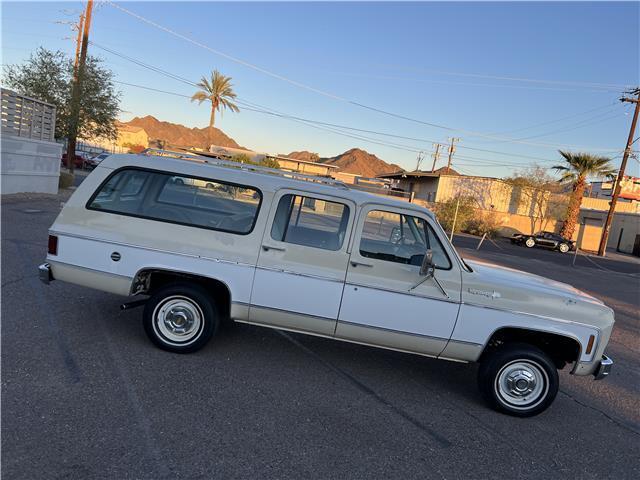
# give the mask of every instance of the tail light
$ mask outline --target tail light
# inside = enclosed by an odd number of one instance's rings
[[[49,235],[48,240],[48,254],[55,255],[57,255],[58,247],[58,237],[54,235]]]

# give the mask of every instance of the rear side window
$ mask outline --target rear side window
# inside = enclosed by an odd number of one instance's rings
[[[323,200],[316,198],[289,194],[283,196],[279,201],[270,236],[275,240],[288,243],[335,251],[339,250],[343,246],[349,219],[349,207],[341,203]]]
[[[262,199],[260,191],[251,187],[232,184],[216,180],[212,180],[137,169],[123,169],[111,176],[96,192],[87,205],[89,209],[138,217],[240,234],[248,234],[253,230]]]

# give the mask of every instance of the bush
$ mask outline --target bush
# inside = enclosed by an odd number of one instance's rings
[[[494,213],[486,213],[483,215],[478,212],[474,217],[467,222],[464,230],[465,232],[473,235],[482,236],[485,234],[490,237],[497,237],[500,231],[500,225]]]
[[[70,187],[73,186],[74,179],[74,175],[70,174],[71,173],[61,171],[60,173],[59,180],[59,189],[65,189]]]
[[[476,203],[474,198],[462,196],[458,198],[452,198],[443,203],[437,204],[435,208],[435,212],[438,220],[448,234],[451,230],[455,218],[456,218],[455,227],[455,232],[464,231],[469,223],[476,214],[475,209]],[[456,217],[456,206],[458,210]]]

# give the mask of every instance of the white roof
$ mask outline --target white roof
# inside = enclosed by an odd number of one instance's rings
[[[373,203],[398,208],[408,209],[434,216],[430,210],[416,204],[394,199],[389,196],[376,195],[350,188],[341,182],[323,177],[300,174],[286,171],[191,155],[186,155],[181,158],[143,154],[115,154],[108,157],[100,163],[99,168],[117,169],[125,167],[134,167],[164,171],[176,175],[185,175],[223,181],[256,187],[260,189],[274,192],[283,188],[288,188],[348,199],[359,205],[369,204]]]

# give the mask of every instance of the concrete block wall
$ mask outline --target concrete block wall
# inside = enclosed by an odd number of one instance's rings
[[[0,143],[0,193],[6,194],[26,192],[49,193],[53,194],[57,193],[59,180],[62,151],[62,145],[54,142],[31,139],[3,134]]]

